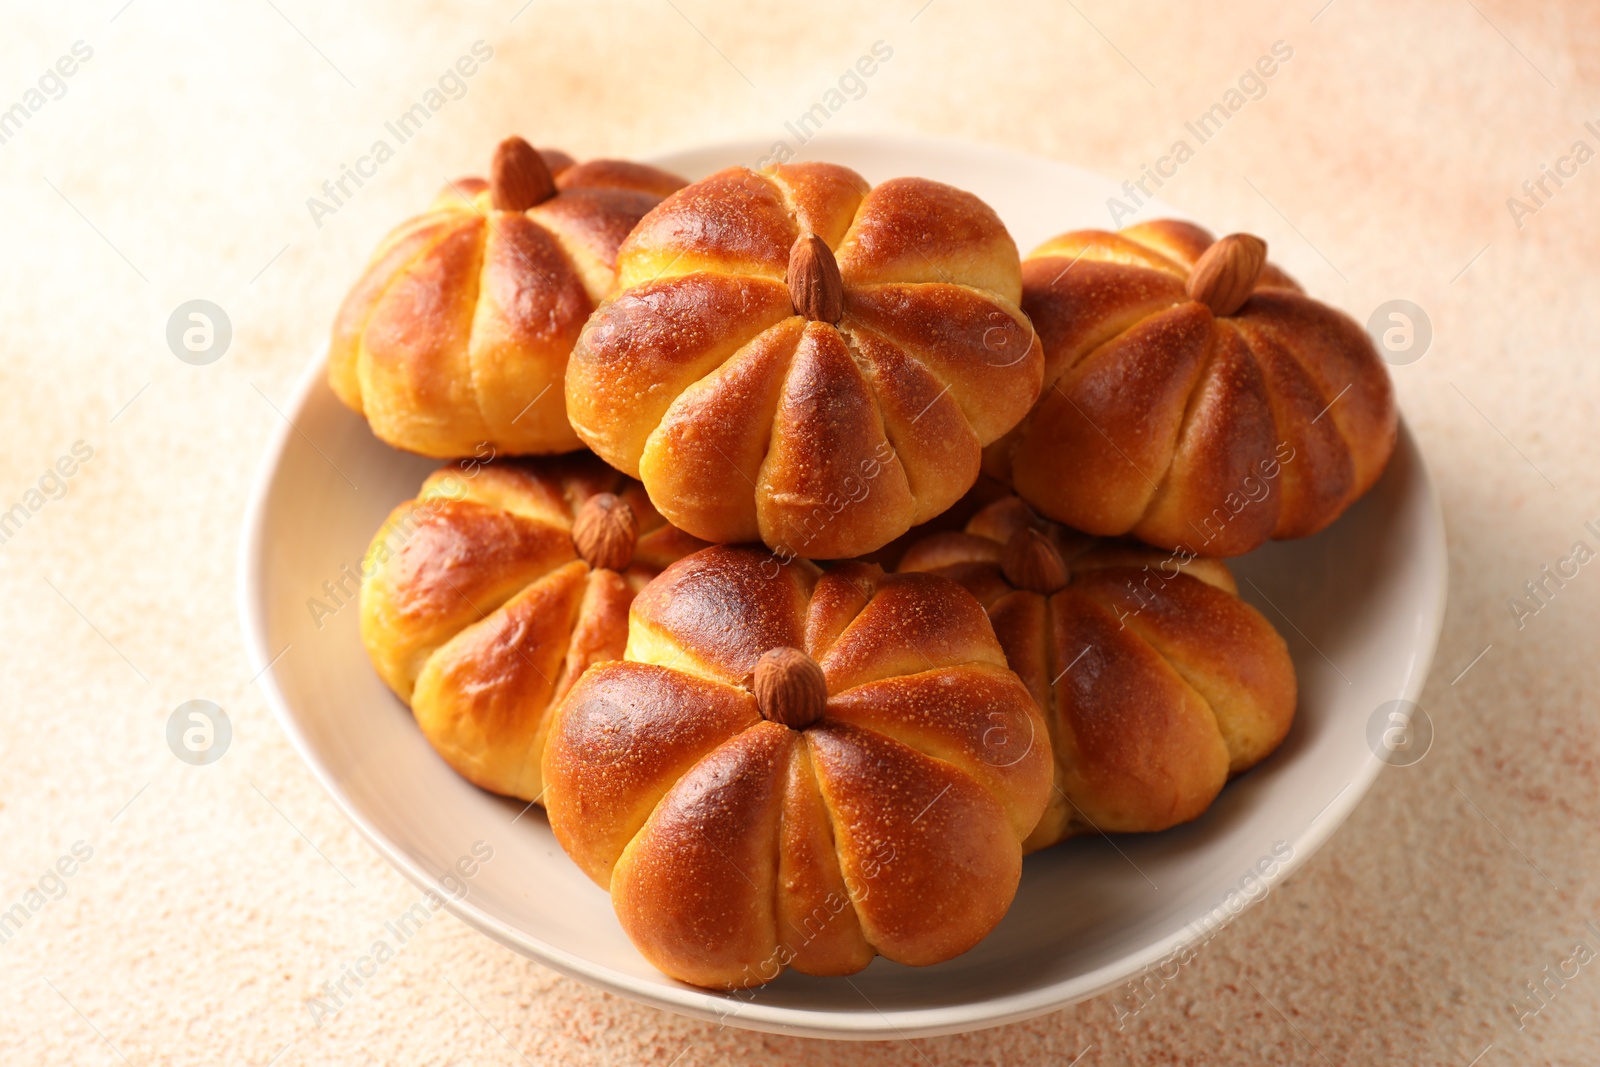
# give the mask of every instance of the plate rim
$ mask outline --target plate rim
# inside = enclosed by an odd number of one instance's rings
[[[998,998],[925,1008],[845,1013],[763,1004],[683,984],[652,984],[570,952],[495,919],[463,898],[440,894],[445,907],[459,919],[508,948],[579,981],[659,1010],[762,1032],[836,1040],[899,1040],[987,1029],[1040,1016],[1096,996],[1202,938],[1187,927],[1091,971]],[[283,421],[274,428],[252,480],[238,547],[237,605],[246,651],[264,697],[278,723],[322,789],[375,850],[420,890],[436,890],[435,880],[365,817],[333,779],[298,725],[276,678],[276,658],[266,643],[264,524],[272,492],[301,414],[320,385],[326,387],[326,355],[313,356],[297,381]],[[1448,543],[1441,498],[1425,455],[1402,415],[1398,419],[1395,451],[1408,448],[1416,462],[1424,515],[1439,541],[1431,569],[1437,591],[1399,698],[1416,702],[1432,670],[1448,601]],[[1327,842],[1365,796],[1385,763],[1371,754],[1359,772],[1294,843],[1294,855],[1282,863],[1278,881],[1295,873]],[[901,134],[845,133],[819,136],[805,143],[868,145],[875,149],[988,153],[1093,174],[1075,165],[1007,148],[954,138]],[[731,139],[655,154],[646,160],[658,163],[694,153],[746,152],[763,148],[755,139]],[[1254,898],[1226,921],[1225,926],[1258,902]]]

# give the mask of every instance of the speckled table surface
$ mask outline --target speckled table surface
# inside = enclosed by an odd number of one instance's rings
[[[0,909],[23,904],[27,920],[0,944],[0,1062],[11,1063],[802,1063],[1223,1063],[1590,1064],[1600,1057],[1600,779],[1596,779],[1599,582],[1573,555],[1600,509],[1591,427],[1599,395],[1600,272],[1591,236],[1600,223],[1600,13],[1591,5],[1475,0],[1244,2],[1211,16],[1191,6],[897,0],[860,11],[842,3],[716,5],[703,0],[603,4],[510,0],[478,5],[101,0],[11,12],[0,46],[0,185],[6,202],[0,506],[28,512],[1,544]],[[1451,606],[1424,703],[1437,737],[1420,764],[1389,769],[1328,847],[1221,935],[1136,1015],[1124,990],[1030,1022],[962,1036],[855,1047],[721,1029],[636,1006],[558,976],[445,917],[429,924],[353,1004],[319,1029],[304,1004],[365,928],[415,896],[324,797],[264,706],[235,621],[235,559],[245,496],[293,381],[320,345],[343,286],[381,233],[510,130],[586,155],[648,154],[736,136],[777,138],[879,40],[893,55],[828,121],[838,131],[920,131],[1003,145],[1136,180],[1277,41],[1293,55],[1159,190],[1164,198],[1221,229],[1260,232],[1309,288],[1361,318],[1388,299],[1413,300],[1432,322],[1432,343],[1393,377],[1441,488],[1450,539]],[[478,41],[493,51],[413,140],[328,214],[306,203]],[[201,769],[174,760],[163,731],[175,706],[200,697],[227,708],[234,734],[224,759]],[[225,308],[233,330],[225,357],[201,367],[175,359],[164,334],[174,307],[200,297]]]

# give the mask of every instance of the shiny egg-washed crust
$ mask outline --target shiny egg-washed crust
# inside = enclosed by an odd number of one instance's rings
[[[411,709],[426,738],[455,770],[481,788],[535,802],[543,792],[540,758],[552,708],[591,663],[622,657],[627,637],[627,612],[634,595],[664,567],[704,545],[667,524],[650,505],[642,487],[587,455],[447,466],[426,479],[417,498],[396,507],[369,547],[362,569],[360,632],[378,674]],[[633,508],[640,531],[631,563],[622,572],[592,568],[574,551],[573,518],[584,501],[598,493],[616,493]]]
[[[1304,537],[1325,528],[1377,481],[1396,441],[1397,412],[1390,378],[1366,332],[1349,317],[1304,295],[1289,276],[1267,263],[1249,300],[1231,316],[1218,317],[1184,291],[1190,269],[1214,240],[1207,231],[1188,223],[1162,219],[1113,232],[1080,230],[1049,240],[1023,263],[1024,306],[1044,346],[1046,362],[1042,398],[1019,427],[985,451],[985,468],[1048,517],[1102,536],[1129,534],[1163,547],[1221,556],[1242,555],[1272,538]]]
[[[626,660],[592,667],[557,710],[544,756],[550,826],[567,852],[612,898],[622,926],[645,957],[671,977],[710,988],[738,988],[768,982],[786,967],[818,975],[853,974],[879,954],[906,964],[932,964],[965,952],[992,929],[1009,907],[1020,877],[1021,843],[1041,816],[1050,787],[1051,763],[1039,708],[1011,670],[980,605],[956,583],[930,575],[887,575],[875,566],[849,562],[824,573],[803,559],[784,564],[757,548],[718,546],[669,567],[634,600]],[[822,668],[828,695],[822,719],[800,731],[763,719],[749,687],[757,659],[773,647],[801,648]]]
[[[853,171],[831,164],[803,163],[765,169],[727,168],[668,197],[645,217],[618,252],[618,289],[596,312],[567,365],[567,412],[579,437],[612,465],[640,477],[661,512],[686,531],[714,542],[762,541],[785,555],[836,559],[870,552],[955,503],[978,477],[982,448],[1015,425],[1037,398],[1044,356],[1021,310],[1020,267],[1014,243],[993,210],[972,195],[932,181],[901,177],[873,187]],[[814,233],[834,252],[843,285],[843,313],[837,325],[798,316],[785,281],[792,245],[802,233]]]
[[[683,186],[683,179],[641,164],[605,159],[575,165],[563,152],[540,152],[555,176],[556,195],[524,212],[494,210],[486,180],[466,177],[446,186],[426,212],[391,231],[376,251],[336,315],[328,358],[329,385],[346,405],[365,416],[377,437],[396,447],[441,459],[471,456],[484,444],[501,454],[553,454],[581,448],[566,418],[562,384],[569,355],[591,311],[614,288],[616,251],[637,221],[666,195]]]
[[[985,605],[1012,667],[1044,710],[1055,755],[1055,786],[1044,815],[1025,844],[1031,852],[1084,831],[1156,831],[1196,818],[1208,808],[1229,778],[1257,764],[1278,746],[1291,726],[1296,702],[1296,676],[1284,640],[1259,612],[1238,598],[1234,580],[1221,560],[1181,557],[1132,542],[1095,538],[1040,519],[1014,495],[989,505],[972,518],[964,532],[939,532],[907,550],[899,570],[945,575],[961,583]],[[1051,595],[1018,588],[1008,581],[1001,565],[1003,548],[1017,532],[1030,527],[1044,532],[1068,566],[1068,584]]]

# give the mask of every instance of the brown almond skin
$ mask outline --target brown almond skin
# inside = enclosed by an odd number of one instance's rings
[[[497,147],[492,161],[490,183],[492,205],[496,210],[513,211],[524,211],[553,197],[557,191],[555,181],[545,160],[529,143],[519,136],[505,138]]]
[[[1252,235],[1240,233],[1227,236],[1214,243],[1195,264],[1187,280],[1186,291],[1191,298],[1207,305],[1216,316],[1229,316],[1239,310],[1252,293],[1266,264],[1267,245],[1264,241]]]
[[[596,569],[623,571],[632,561],[638,533],[637,519],[631,505],[612,493],[599,493],[586,500],[579,510],[573,525],[573,542],[579,556]]]
[[[798,237],[791,248],[786,280],[795,310],[808,320],[837,324],[843,313],[843,285],[837,260],[823,239],[812,232]]]
[[[1045,594],[1053,593],[1068,583],[1069,572],[1060,552],[1045,534],[1030,526],[1018,531],[1007,543],[1002,555],[1002,570],[1007,580],[1019,588]]]
[[[822,670],[811,657],[799,649],[791,647],[778,647],[765,652],[758,662],[753,677],[752,688],[763,718],[801,731],[823,717],[828,696],[826,682]]]

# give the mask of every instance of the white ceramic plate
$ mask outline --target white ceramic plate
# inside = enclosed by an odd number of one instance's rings
[[[241,559],[241,610],[246,638],[266,695],[292,741],[336,802],[381,853],[417,885],[431,888],[481,841],[494,850],[449,906],[454,913],[504,944],[573,977],[659,1008],[760,1030],[841,1038],[902,1038],[975,1029],[1044,1013],[1114,987],[1208,933],[1305,860],[1349,814],[1382,767],[1366,741],[1369,718],[1389,700],[1417,698],[1435,647],[1446,596],[1446,554],[1440,505],[1416,444],[1403,424],[1394,460],[1378,486],[1331,528],[1313,539],[1273,544],[1235,562],[1245,595],[1287,636],[1299,674],[1300,703],[1294,729],[1274,758],[1229,786],[1201,821],[1160,835],[1078,839],[1027,859],[1017,900],[997,930],[968,954],[938,966],[912,969],[880,959],[850,980],[787,975],[750,995],[721,996],[668,980],[642,959],[624,936],[607,899],[561,852],[542,813],[479,791],[452,773],[427,745],[404,707],[381,683],[363,654],[353,600],[317,622],[307,602],[358,569],[365,546],[392,507],[411,496],[435,463],[390,450],[332,396],[317,358],[287,409],[293,421],[272,444],[247,517]],[[997,209],[1024,252],[1060,230],[1109,224],[1105,206],[1115,183],[1075,168],[996,149],[903,137],[819,138],[801,154],[851,165],[873,182],[908,173],[943,180],[977,193]],[[732,163],[758,164],[769,146],[751,141],[681,153],[657,161],[693,179]],[[1293,267],[1297,250],[1290,246],[1276,257]],[[1171,211],[1149,204],[1145,217]]]

